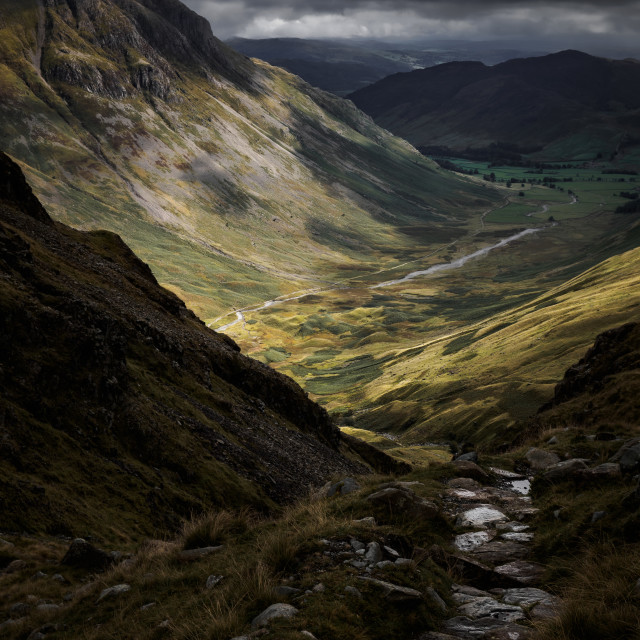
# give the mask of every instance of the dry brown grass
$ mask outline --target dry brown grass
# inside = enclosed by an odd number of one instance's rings
[[[256,521],[256,516],[248,508],[235,512],[223,510],[194,516],[183,525],[181,536],[182,544],[184,549],[191,549],[224,544],[230,537],[244,534]]]
[[[636,640],[640,638],[640,590],[635,586],[640,576],[640,550],[638,546],[615,547],[607,545],[602,547],[593,547],[585,558],[577,563],[574,575],[567,580],[563,604],[559,617],[540,626],[539,640]]]

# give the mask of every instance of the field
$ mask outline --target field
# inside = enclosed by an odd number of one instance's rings
[[[605,173],[593,167],[545,169],[543,173],[527,174],[522,167],[495,167],[456,159],[456,164],[480,173],[468,180],[488,185],[482,176],[492,173],[505,199],[503,205],[470,221],[463,239],[432,246],[424,238],[422,256],[413,253],[385,270],[345,273],[346,277],[304,296],[254,311],[245,311],[242,320],[225,329],[249,354],[294,377],[315,398],[347,425],[402,435],[404,443],[468,439],[478,445],[515,439],[518,422],[533,414],[549,397],[565,369],[579,358],[598,333],[635,317],[639,301],[640,229],[636,216],[613,213],[626,200],[618,193],[635,189],[635,176]],[[385,284],[434,265],[443,265],[433,272],[394,284]],[[234,322],[235,314],[214,322],[213,327]],[[553,188],[536,182],[546,177],[558,180]],[[488,252],[466,261],[459,259],[490,247]],[[529,181],[505,186],[508,180],[522,177]],[[527,229],[536,230],[511,241],[506,240]]]

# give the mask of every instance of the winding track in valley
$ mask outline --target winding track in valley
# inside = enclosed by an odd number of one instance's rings
[[[549,227],[543,226],[523,230],[488,247],[483,248],[448,263],[440,263],[423,270],[414,271],[398,279],[386,281],[372,285],[366,287],[372,289],[387,287],[402,283],[421,276],[425,276],[441,271],[459,268],[471,260],[482,257],[494,250],[505,246],[528,235],[534,234]],[[246,320],[246,314],[258,312],[269,307],[325,292],[340,289],[354,288],[348,285],[363,276],[357,276],[328,287],[318,288],[283,296],[266,302],[261,305],[232,311],[212,321],[207,326],[211,327],[215,323],[232,314],[237,315],[235,320],[217,328],[217,332],[224,332],[241,322],[244,324]],[[414,260],[391,268],[382,270],[376,273],[382,273],[400,268],[416,261]],[[434,251],[421,259],[432,256]],[[440,251],[443,247],[439,247],[436,251]]]

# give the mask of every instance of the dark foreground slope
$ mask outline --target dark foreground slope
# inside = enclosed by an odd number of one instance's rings
[[[454,154],[499,143],[521,150],[543,149],[550,158],[594,157],[599,153],[623,160],[630,148],[637,147],[640,128],[640,63],[634,60],[609,60],[574,51],[565,51],[547,56],[512,60],[490,67],[478,62],[456,62],[403,74],[397,74],[349,95],[352,101],[382,126],[420,147],[444,147]]]
[[[339,434],[324,410],[312,403],[293,381],[240,354],[234,342],[207,329],[176,296],[159,287],[149,268],[134,255],[118,236],[107,232],[79,232],[52,221],[31,192],[18,166],[3,154],[0,167],[0,530],[35,530],[72,535],[136,536],[175,526],[181,516],[215,506],[252,505],[260,509],[300,496],[335,472],[361,472],[366,469],[338,454]]]

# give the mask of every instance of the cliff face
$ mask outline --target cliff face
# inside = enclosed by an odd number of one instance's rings
[[[339,435],[325,411],[309,400],[295,382],[240,354],[234,342],[207,329],[177,297],[159,286],[151,272],[116,235],[108,232],[79,232],[52,221],[31,192],[19,168],[4,154],[0,159],[0,472],[0,530],[134,537],[177,526],[180,517],[205,508],[246,504],[262,510],[302,495],[334,473],[360,473],[366,469],[338,454]]]

